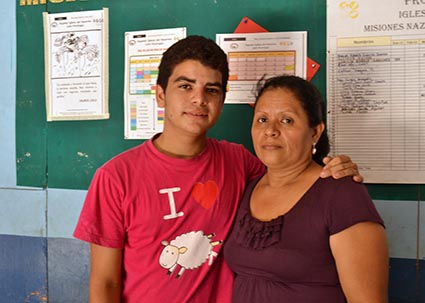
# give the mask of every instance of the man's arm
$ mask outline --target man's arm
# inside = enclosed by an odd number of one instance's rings
[[[331,176],[337,179],[348,176],[353,176],[353,180],[357,182],[363,182],[363,176],[359,173],[357,165],[353,162],[349,156],[343,155],[339,155],[334,158],[329,157],[325,157],[323,161],[325,165],[323,168],[320,176],[323,178],[329,177]]]
[[[105,247],[93,244],[91,244],[91,261],[89,285],[89,303],[119,303],[121,298],[122,268],[122,249],[117,249]]]

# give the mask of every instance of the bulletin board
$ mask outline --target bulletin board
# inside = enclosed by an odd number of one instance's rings
[[[60,188],[69,189],[87,189],[95,170],[109,159],[127,149],[143,142],[142,140],[124,140],[124,106],[123,102],[124,82],[124,32],[131,31],[180,27],[187,27],[187,35],[202,35],[215,40],[216,33],[232,33],[245,15],[269,31],[308,31],[308,57],[319,63],[321,67],[312,80],[326,98],[326,1],[303,0],[295,1],[271,0],[267,1],[249,0],[234,0],[230,1],[212,0],[175,0],[171,1],[159,0],[127,0],[123,1],[103,0],[17,0],[17,67],[16,134],[17,184],[21,186]],[[42,12],[56,13],[89,10],[99,10],[105,7],[109,9],[109,104],[110,118],[105,120],[79,121],[46,121],[44,75],[43,25]],[[247,105],[226,104],[221,117],[214,128],[209,132],[208,136],[241,143],[253,152],[250,135],[252,108]],[[375,185],[367,185],[372,197],[377,199],[418,200],[418,185]]]

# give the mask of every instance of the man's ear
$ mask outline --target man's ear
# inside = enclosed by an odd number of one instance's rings
[[[324,122],[321,122],[321,123],[314,127],[313,130],[313,140],[314,142],[318,142],[325,128],[325,126]]]
[[[156,100],[158,107],[163,108],[165,107],[165,90],[160,86],[162,85],[157,84],[156,89]]]

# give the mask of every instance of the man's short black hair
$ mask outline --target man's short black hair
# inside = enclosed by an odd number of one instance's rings
[[[222,76],[222,89],[225,96],[229,73],[229,69],[227,60],[227,56],[225,53],[213,40],[200,36],[193,35],[180,40],[174,44],[164,52],[159,68],[159,72],[157,82],[162,88],[165,91],[167,87],[168,80],[173,71],[176,66],[186,60],[194,60],[198,61],[202,64],[220,72]]]

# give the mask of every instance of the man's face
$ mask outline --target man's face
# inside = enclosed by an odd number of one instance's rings
[[[206,133],[215,123],[219,117],[223,106],[224,94],[222,87],[222,76],[220,72],[204,65],[195,60],[186,60],[176,66],[169,77],[166,92],[158,85],[156,94],[158,106],[165,108],[164,132],[173,133],[177,136],[186,135],[195,136],[206,135]]]

